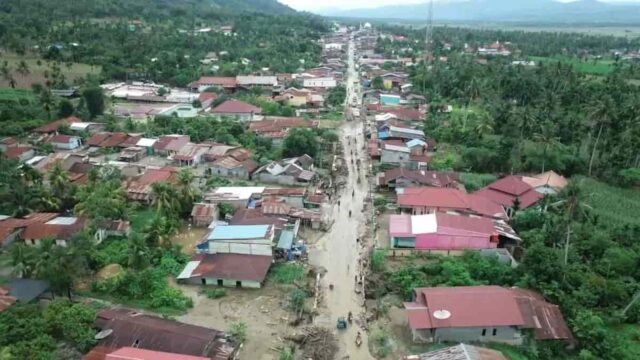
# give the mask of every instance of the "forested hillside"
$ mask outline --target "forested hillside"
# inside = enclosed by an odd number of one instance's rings
[[[105,79],[142,79],[167,82],[173,85],[183,86],[206,71],[199,62],[207,52],[227,51],[221,70],[222,75],[233,75],[266,67],[276,72],[291,72],[303,64],[314,64],[319,60],[320,48],[313,43],[327,29],[324,21],[316,17],[299,15],[289,8],[273,0],[218,0],[214,1],[194,0],[171,1],[163,0],[81,0],[70,2],[58,0],[11,0],[0,3],[0,42],[7,52],[64,63],[84,63],[102,67]],[[233,26],[234,36],[226,36],[218,30],[220,26]],[[251,60],[251,65],[236,64],[242,57]]]

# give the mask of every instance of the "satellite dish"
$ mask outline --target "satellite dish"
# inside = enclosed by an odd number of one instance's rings
[[[112,334],[114,330],[110,329],[106,329],[99,332],[94,336],[95,340],[101,340],[106,338]]]
[[[445,310],[438,310],[433,313],[433,317],[440,320],[444,320],[450,318],[451,314],[449,311]]]

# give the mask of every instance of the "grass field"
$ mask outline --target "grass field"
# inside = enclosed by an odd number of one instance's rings
[[[16,82],[16,87],[22,89],[31,89],[31,85],[37,83],[45,83],[45,71],[51,72],[50,68],[46,61],[42,60],[38,66],[38,59],[31,57],[21,57],[13,54],[3,53],[0,56],[0,63],[7,61]],[[98,66],[93,66],[85,64],[74,63],[69,68],[65,64],[61,64],[61,71],[69,84],[73,84],[74,80],[83,78],[88,74],[99,74],[102,69]],[[31,72],[24,76],[18,73],[16,69],[20,60],[25,60]],[[9,83],[5,78],[0,78],[0,87],[9,87]]]
[[[613,60],[588,60],[584,61],[579,59],[561,56],[551,57],[539,57],[531,56],[530,59],[540,63],[551,64],[561,62],[571,64],[577,71],[588,74],[605,75],[612,71],[614,62]]]
[[[24,100],[31,102],[35,101],[36,99],[35,95],[31,91],[20,89],[0,88],[0,102],[18,102]]]
[[[579,177],[572,179],[580,181],[587,202],[602,221],[617,225],[631,224],[640,225],[640,217],[637,216],[640,214],[640,191],[633,189],[625,189],[609,185],[590,178]]]

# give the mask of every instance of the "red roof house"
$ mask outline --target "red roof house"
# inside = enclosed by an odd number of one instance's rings
[[[245,121],[253,121],[255,116],[261,114],[262,109],[256,106],[234,99],[231,99],[224,102],[211,110],[211,113],[218,116],[232,117],[236,117],[240,120]]]
[[[507,215],[502,207],[483,197],[479,196],[472,196],[454,188],[415,187],[413,188],[403,188],[397,190],[397,204],[399,208],[409,209],[414,214],[426,214],[440,211],[442,212],[453,211],[468,214],[474,214],[497,219],[508,219]]]
[[[33,132],[43,134],[49,134],[57,132],[60,127],[64,125],[68,125],[72,123],[78,123],[83,121],[75,116],[71,116],[66,118],[60,119],[33,129]]]
[[[447,172],[428,171],[422,170],[418,171],[409,169],[404,167],[398,167],[382,173],[378,177],[378,186],[386,186],[390,188],[412,186],[420,186],[420,185],[436,187],[449,187],[456,188],[459,184],[459,173]]]
[[[518,176],[511,175],[498,180],[474,193],[485,198],[508,209],[513,207],[517,198],[519,201],[519,208],[522,209],[528,208],[538,202],[544,195],[538,192],[530,185],[525,182]]]
[[[499,342],[518,345],[523,342],[522,329],[533,329],[537,339],[573,340],[560,311],[544,314],[544,309],[557,309],[556,305],[547,303],[539,294],[526,290],[493,286],[466,286],[458,287],[414,288],[415,300],[404,304],[415,341],[437,342],[448,341]],[[541,312],[542,318],[526,304],[531,298],[535,298],[536,305]]]
[[[143,314],[136,311],[124,308],[106,309],[98,312],[95,326],[103,330],[111,329],[110,334],[99,341],[98,346],[117,349],[134,345],[136,348],[160,352],[194,356],[215,360],[224,360],[232,358],[235,350],[222,331],[204,327],[192,325],[159,317]],[[177,356],[170,359],[182,359]]]

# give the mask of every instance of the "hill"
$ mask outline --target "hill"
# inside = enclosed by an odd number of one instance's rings
[[[606,3],[595,0],[583,0],[567,3],[563,3],[552,0],[464,0],[458,1],[445,0],[434,2],[434,19],[448,21],[494,21],[560,23],[640,23],[640,5],[631,3],[619,4]],[[329,10],[322,15],[345,17],[399,19],[427,19],[428,5],[426,1],[422,4],[389,6],[333,12]]]

